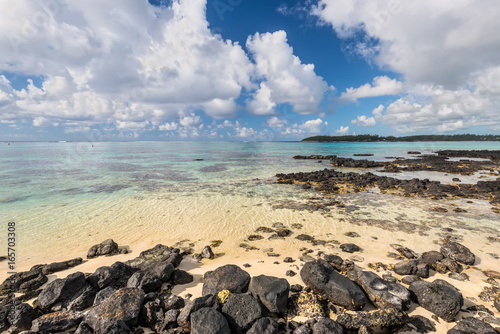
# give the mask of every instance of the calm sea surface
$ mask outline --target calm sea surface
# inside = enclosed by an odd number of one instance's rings
[[[284,142],[182,142],[20,143],[14,142],[9,145],[0,142],[0,221],[3,235],[6,235],[6,222],[16,221],[18,232],[19,261],[29,263],[61,258],[82,252],[95,243],[111,237],[127,244],[144,243],[145,239],[153,242],[184,237],[197,237],[205,235],[212,237],[237,235],[241,225],[257,225],[271,213],[266,207],[272,201],[310,197],[311,193],[292,187],[273,184],[272,179],[276,173],[319,170],[328,166],[326,161],[322,164],[312,161],[291,159],[293,155],[333,154],[343,157],[351,157],[357,153],[373,153],[368,159],[382,160],[386,157],[407,156],[408,150],[429,153],[442,149],[500,149],[499,142],[396,143],[306,143]],[[0,237],[2,255],[6,238]]]

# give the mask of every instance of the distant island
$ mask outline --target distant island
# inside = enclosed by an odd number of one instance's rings
[[[365,135],[356,135],[334,136],[315,136],[306,138],[300,141],[302,142],[436,142],[441,141],[445,142],[450,141],[450,142],[461,141],[500,141],[500,135],[486,135],[464,134],[458,134],[454,135],[418,135],[397,137],[393,136]]]

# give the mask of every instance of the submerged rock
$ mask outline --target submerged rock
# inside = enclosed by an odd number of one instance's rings
[[[358,246],[352,243],[347,243],[345,244],[341,244],[339,247],[345,252],[351,253],[356,252],[360,252],[361,250],[362,249]]]
[[[88,251],[87,256],[88,260],[96,257],[105,255],[108,256],[118,253],[119,249],[118,244],[111,239],[107,239],[99,244],[93,245]]]
[[[329,263],[323,260],[314,260],[316,261],[306,262],[301,270],[300,275],[305,284],[317,293],[327,298],[333,303],[344,307],[350,310],[358,310],[363,308],[366,303],[366,298],[362,290],[352,281],[346,277],[337,273]]]
[[[202,290],[202,296],[212,295],[216,295],[223,290],[228,290],[233,293],[242,293],[247,291],[250,281],[250,275],[245,271],[235,265],[226,265],[216,269],[213,271],[205,273],[205,279]]]
[[[464,301],[461,293],[454,286],[443,280],[437,279],[431,283],[424,281],[417,281],[410,284],[410,289],[416,296],[419,304],[424,308],[435,314],[446,321],[449,322],[453,321],[463,305]]]

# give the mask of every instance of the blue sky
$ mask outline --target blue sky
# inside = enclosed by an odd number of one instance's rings
[[[26,0],[0,2],[0,140],[298,140],[311,135],[377,134],[396,135],[451,133],[500,133],[500,42],[500,8],[494,0],[460,2],[425,0],[414,2],[387,0],[149,0],[120,0],[75,2],[66,0],[48,0],[35,4]]]

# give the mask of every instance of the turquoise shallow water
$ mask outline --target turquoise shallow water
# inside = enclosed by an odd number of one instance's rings
[[[346,157],[361,153],[371,153],[375,155],[368,158],[379,160],[389,156],[405,156],[408,151],[417,150],[423,153],[430,153],[440,149],[500,149],[500,143],[493,142],[479,143],[462,142],[452,143],[306,143],[284,142],[122,142],[92,143],[13,143],[9,146],[5,144],[0,146],[0,183],[3,191],[0,195],[0,211],[7,209],[23,210],[46,204],[83,199],[93,199],[97,200],[111,196],[123,196],[145,192],[149,193],[173,186],[185,185],[191,192],[194,185],[203,190],[204,186],[249,180],[253,178],[269,178],[278,172],[306,169],[318,169],[316,162],[291,160],[293,155],[330,154]]]
[[[314,161],[292,159],[293,155],[330,154],[347,157],[362,153],[374,154],[370,159],[382,160],[386,157],[407,156],[408,151],[420,151],[427,154],[442,149],[500,149],[500,142],[417,143],[308,143],[286,142],[143,142],[16,143],[0,143],[0,222],[17,221],[22,259],[27,262],[40,260],[44,252],[60,252],[65,249],[87,250],[90,243],[102,241],[104,237],[116,237],[130,243],[160,232],[180,235],[184,229],[193,232],[205,227],[196,225],[197,217],[204,215],[207,221],[225,220],[224,229],[237,228],[235,220],[252,221],[249,217],[241,218],[246,212],[238,212],[239,208],[249,205],[262,205],[272,201],[307,197],[312,195],[294,187],[277,186],[271,182],[275,173],[319,170],[328,166],[325,161],[322,165]],[[181,223],[161,221],[158,212],[170,217],[175,216]],[[138,219],[143,229],[134,231]],[[257,216],[264,212],[253,212]],[[216,224],[214,234],[218,233]]]

